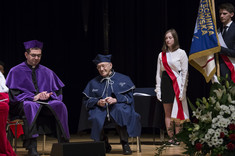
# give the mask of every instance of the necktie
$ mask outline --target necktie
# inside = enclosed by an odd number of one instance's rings
[[[224,38],[227,30],[228,26],[224,26],[223,29],[222,37]]]

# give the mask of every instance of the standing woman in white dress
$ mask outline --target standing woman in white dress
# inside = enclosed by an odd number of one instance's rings
[[[189,120],[188,105],[187,107],[186,93],[188,73],[188,58],[184,50],[180,49],[177,32],[173,29],[169,29],[171,30],[166,31],[164,38],[164,44],[163,42],[162,52],[159,54],[158,59],[156,77],[156,87],[155,91],[156,93],[157,99],[163,103],[164,110],[165,114],[165,122],[167,133],[170,139],[169,139],[168,143],[171,144],[179,145],[179,143],[173,135],[179,133],[180,129],[180,125],[185,121]]]

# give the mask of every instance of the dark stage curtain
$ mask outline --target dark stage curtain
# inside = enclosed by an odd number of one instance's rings
[[[43,54],[41,64],[51,68],[61,79],[65,83],[65,87],[63,91],[64,101],[68,108],[69,116],[69,124],[71,133],[77,133],[78,123],[82,100],[82,92],[89,80],[98,74],[92,60],[98,53],[103,53],[104,49],[103,10],[106,0],[69,0],[65,1],[61,0],[13,0],[9,1],[0,1],[0,45],[1,49],[0,56],[0,60],[5,62],[6,66],[6,75],[10,68],[20,63],[25,60],[23,42],[30,40],[36,39],[44,42]],[[113,54],[113,60],[114,70],[130,76],[136,86],[140,88],[155,87],[155,81],[157,58],[162,46],[165,31],[170,28],[175,28],[179,35],[180,44],[182,49],[186,50],[187,55],[189,51],[199,4],[199,0],[108,0],[109,24],[109,53]],[[208,86],[205,82],[204,77],[189,65],[189,76],[188,97],[193,100],[198,97],[207,96],[208,92]],[[221,0],[215,2],[223,2]]]

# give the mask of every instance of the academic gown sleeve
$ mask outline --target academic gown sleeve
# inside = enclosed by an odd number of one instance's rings
[[[220,54],[221,54],[231,57],[235,57],[235,45],[234,43],[233,49],[227,48],[221,46],[221,49]]]
[[[95,107],[97,105],[98,107],[97,103],[99,100],[100,98],[101,100],[101,96],[99,96],[95,95],[95,92],[96,90],[100,90],[100,87],[97,85],[98,79],[97,81],[97,77],[88,82],[87,86],[86,87],[83,92],[83,93],[85,96],[83,100],[84,104],[85,104],[87,109],[91,109]],[[95,86],[98,86],[98,89],[95,87],[95,90],[94,87]]]
[[[113,94],[114,96],[112,97],[117,99],[117,104],[120,103],[132,104],[133,100],[133,96],[132,91],[127,91],[129,92],[121,93],[115,93]],[[87,109],[95,108],[93,107],[95,106],[99,106],[97,105],[98,101],[102,98],[88,97],[90,98],[86,97],[84,101],[85,101]]]
[[[181,50],[180,56],[181,72],[181,83],[182,81],[180,88],[180,94],[183,94],[181,95],[186,96],[186,92],[188,83],[188,58],[184,50],[182,52]]]
[[[117,104],[120,103],[124,103],[130,105],[133,103],[133,90],[135,87],[135,86],[131,80],[130,77],[116,72],[114,76],[111,78],[114,83],[113,88],[113,93],[116,99],[117,99]]]
[[[161,65],[162,64],[161,53],[158,55],[157,67],[156,76],[156,86],[155,90],[156,94],[160,97],[158,97],[160,100],[161,96],[161,78],[162,74]]]
[[[129,91],[122,93],[114,93],[115,97],[113,97],[117,99],[117,103],[121,103],[130,104],[128,105],[132,104],[133,100],[133,90],[129,90]]]
[[[95,107],[96,105],[99,106],[97,104],[99,100],[100,99],[94,98],[90,97],[92,98],[85,98],[85,101],[84,102],[86,103],[86,107],[87,109],[91,109]]]
[[[33,93],[29,92],[24,92],[20,90],[16,89],[10,89],[9,91],[11,102],[14,102],[12,103],[16,102],[31,101],[33,101],[35,95]]]

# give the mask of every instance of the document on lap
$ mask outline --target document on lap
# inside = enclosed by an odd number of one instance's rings
[[[46,102],[40,101],[35,101],[36,103],[48,105],[50,103]]]

